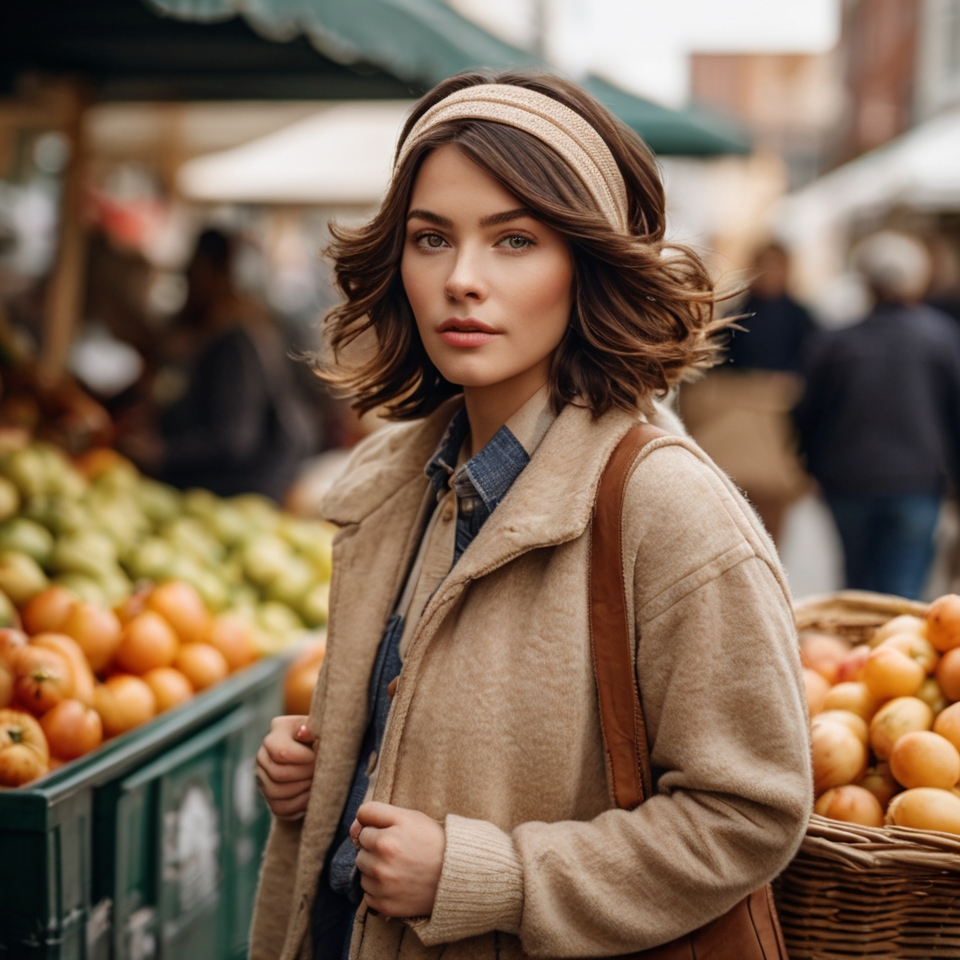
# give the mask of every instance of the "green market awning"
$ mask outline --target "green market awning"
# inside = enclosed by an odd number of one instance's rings
[[[500,40],[438,0],[147,0],[153,6],[171,16],[210,23],[242,15],[258,33],[275,40],[288,40],[302,33],[324,54],[345,62],[364,60],[401,79],[426,90],[448,76],[479,66],[500,69],[515,67],[547,67],[543,60]],[[664,154],[707,155],[750,152],[750,142],[743,132],[721,119],[693,110],[675,111],[633,95],[597,77],[589,77],[583,85],[643,137],[655,152]]]
[[[22,75],[35,72],[83,77],[96,101],[294,100],[405,99],[416,97],[447,76],[482,65],[496,69],[546,65],[534,55],[504,42],[438,0],[81,0],[13,0],[5,11],[0,36],[0,94],[14,92]],[[749,140],[728,123],[690,110],[675,111],[634,96],[600,79],[588,78],[586,86],[638,132],[658,154],[703,155],[749,152]]]

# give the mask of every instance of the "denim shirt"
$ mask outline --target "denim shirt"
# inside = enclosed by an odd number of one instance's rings
[[[368,722],[351,788],[321,877],[313,912],[314,960],[340,960],[347,957],[354,915],[363,895],[355,862],[357,852],[349,837],[349,829],[368,791],[369,777],[380,751],[391,702],[388,687],[401,671],[400,643],[404,630],[403,616],[395,613],[387,622],[371,677],[368,698]],[[425,471],[438,501],[452,485],[457,501],[454,565],[479,532],[482,526],[529,462],[531,455],[508,427],[504,425],[484,447],[458,470],[455,465],[470,427],[465,408],[461,408],[453,418]]]

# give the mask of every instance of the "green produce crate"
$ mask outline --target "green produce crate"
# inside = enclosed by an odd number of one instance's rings
[[[275,658],[260,661],[176,709],[33,784],[0,793],[0,959],[23,960],[233,960],[245,956],[248,926],[261,853],[269,825],[269,813],[254,784],[254,757],[272,717],[282,712],[282,685],[287,659]]]

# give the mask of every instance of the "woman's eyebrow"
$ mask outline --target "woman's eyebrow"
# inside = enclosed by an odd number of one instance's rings
[[[529,208],[521,207],[483,217],[479,222],[480,227],[492,226],[500,224],[524,217],[532,217],[533,213]]]
[[[420,219],[438,226],[446,228],[452,228],[453,222],[447,218],[423,209],[412,209],[407,215],[407,220],[416,219]]]

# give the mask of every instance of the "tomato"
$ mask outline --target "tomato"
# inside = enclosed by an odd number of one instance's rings
[[[96,682],[94,675],[78,643],[67,635],[51,632],[38,634],[30,639],[31,646],[51,649],[63,656],[71,668],[71,675],[73,686],[72,698],[76,699],[88,706],[92,705],[93,691]]]
[[[49,759],[49,749],[40,724],[32,716],[19,710],[3,709],[0,713],[0,786],[17,787],[46,773]]]
[[[25,631],[32,635],[44,632],[60,631],[77,598],[72,592],[59,585],[53,585],[31,599],[22,609],[21,614]]]
[[[155,668],[168,666],[173,662],[180,645],[176,634],[168,622],[157,613],[151,610],[147,610],[134,617],[126,624],[116,658],[117,664],[121,670],[134,674],[141,675]]]
[[[40,717],[40,723],[47,740],[52,756],[61,760],[68,761],[81,756],[97,748],[103,740],[103,730],[101,718],[95,710],[75,699],[66,699]]]
[[[105,670],[113,659],[120,644],[122,630],[118,619],[112,610],[90,602],[78,602],[71,610],[61,628],[63,632],[77,641],[84,653],[93,671],[99,673]]]
[[[5,708],[9,706],[14,696],[14,686],[15,680],[12,667],[8,664],[4,660],[0,659],[0,708]]]
[[[12,628],[0,628],[0,659],[6,662],[12,668],[19,653],[28,643],[28,637],[23,631]]]
[[[144,674],[143,679],[154,693],[157,703],[157,712],[161,713],[173,708],[191,698],[194,694],[193,686],[184,674],[171,667],[159,667]]]
[[[231,673],[242,668],[257,660],[258,655],[254,639],[253,625],[237,614],[231,613],[222,613],[212,619],[204,641],[219,650],[226,660]]]
[[[173,666],[184,674],[197,692],[206,689],[225,679],[229,672],[227,661],[217,649],[207,643],[191,643],[182,645]]]
[[[73,691],[72,669],[64,657],[55,651],[41,647],[28,646],[20,653],[15,666],[15,690],[19,702],[34,714],[40,715],[71,696]]]
[[[191,585],[182,581],[171,581],[156,587],[151,593],[147,602],[148,607],[161,615],[170,623],[182,643],[202,642],[209,629],[210,616],[197,590]]]
[[[105,737],[116,736],[134,728],[151,719],[157,712],[156,698],[150,687],[140,678],[124,674],[116,674],[94,689],[94,708],[102,720]]]

